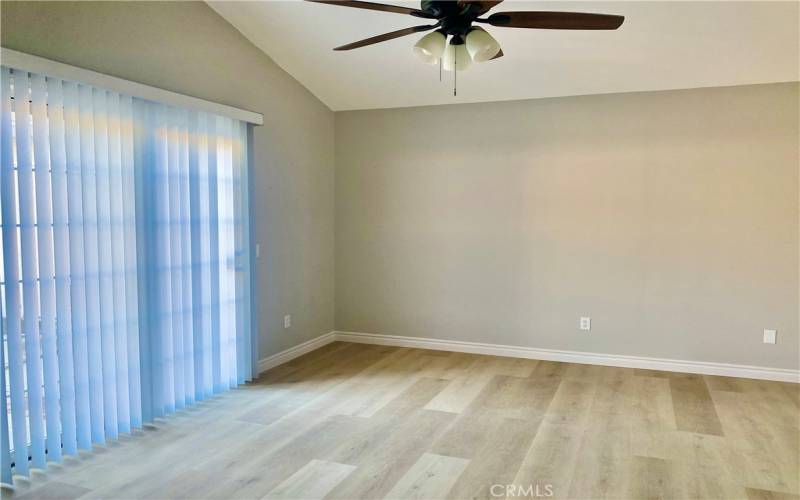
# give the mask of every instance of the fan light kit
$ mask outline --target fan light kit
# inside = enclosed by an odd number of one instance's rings
[[[480,23],[498,27],[544,29],[595,30],[615,30],[624,22],[624,16],[573,12],[529,11],[501,12],[482,17],[503,0],[422,0],[420,9],[353,0],[306,0],[311,2],[410,15],[419,18],[438,21],[434,24],[420,25],[379,35],[332,49],[337,51],[350,50],[420,32],[434,30],[421,38],[413,47],[413,51],[424,63],[432,65],[440,64],[440,70],[457,72],[466,70],[474,63],[481,63],[499,58],[504,55],[499,43],[486,30],[472,23]],[[454,96],[456,91],[454,73]]]

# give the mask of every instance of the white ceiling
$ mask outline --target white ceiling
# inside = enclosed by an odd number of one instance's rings
[[[410,49],[422,33],[350,51],[334,52],[331,47],[405,27],[426,24],[424,20],[404,15],[294,1],[265,1],[249,2],[209,1],[212,7],[334,111],[492,101],[587,94],[720,86],[800,80],[800,2],[706,2],[702,1],[672,2],[536,2],[507,0],[491,12],[507,10],[554,10],[593,12],[625,15],[627,20],[618,31],[566,31],[488,28],[504,49],[504,58],[477,65],[458,75],[458,97],[452,95],[452,73],[444,73],[444,82],[439,82],[438,66],[426,66],[417,60]],[[418,7],[419,2],[387,1],[383,3]]]

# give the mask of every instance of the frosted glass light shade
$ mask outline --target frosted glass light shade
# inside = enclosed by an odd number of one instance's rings
[[[472,60],[465,44],[456,45],[450,44],[446,48],[443,58],[443,69],[447,71],[453,71],[454,67],[458,71],[463,71],[469,68],[472,64]]]
[[[413,48],[414,53],[424,62],[427,64],[437,64],[443,53],[446,45],[446,36],[438,31],[435,31],[424,36],[417,42]]]
[[[489,33],[482,29],[476,28],[469,32],[466,37],[466,48],[471,57],[474,62],[483,62],[492,59],[500,50],[500,45]]]

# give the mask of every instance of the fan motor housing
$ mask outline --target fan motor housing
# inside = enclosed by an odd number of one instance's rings
[[[449,16],[457,15],[465,9],[458,4],[460,3],[450,0],[421,0],[421,10],[422,10],[438,18]]]
[[[464,5],[451,0],[422,0],[421,7],[423,11],[436,17],[441,23],[440,31],[448,35],[459,36],[465,35],[470,31],[472,22],[479,16],[471,4]]]

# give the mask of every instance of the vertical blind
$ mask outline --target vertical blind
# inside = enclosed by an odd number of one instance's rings
[[[12,473],[22,474],[105,441],[253,378],[256,335],[251,335],[247,123],[220,116],[164,105],[69,81],[2,67],[0,214],[2,257],[0,264],[0,296],[2,351],[0,431],[2,442],[2,482],[11,483]]]

